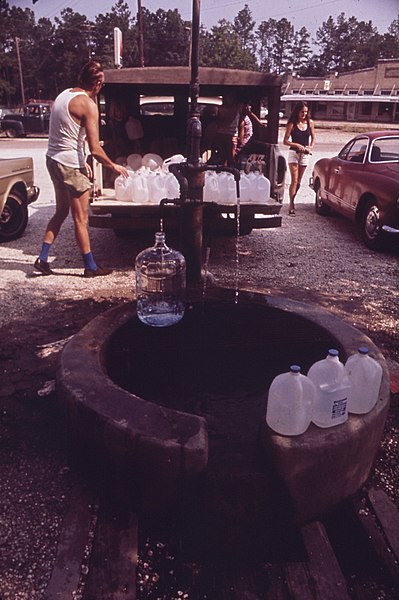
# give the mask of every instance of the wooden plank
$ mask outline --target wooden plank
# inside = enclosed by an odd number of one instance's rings
[[[137,517],[132,512],[114,507],[102,506],[99,515],[93,545],[88,575],[83,596],[84,600],[127,600],[136,600],[136,580],[138,529]]]
[[[289,593],[290,600],[316,600],[310,585],[310,575],[307,563],[296,562],[285,563],[284,567],[285,579]]]
[[[378,559],[387,572],[392,578],[396,585],[399,585],[399,568],[394,556],[390,550],[384,537],[377,524],[376,519],[372,511],[365,509],[365,508],[360,499],[355,497],[352,502],[354,507],[356,516],[364,530],[372,547],[376,554]]]
[[[316,521],[302,527],[301,531],[308,555],[308,561],[304,563],[291,564],[287,565],[287,582],[292,597],[298,600],[319,600],[350,600],[347,585],[327,536],[323,525]]]
[[[78,589],[81,576],[81,568],[89,538],[89,534],[95,514],[94,500],[90,493],[77,486],[72,492],[68,511],[65,516],[61,535],[57,547],[57,552],[51,576],[44,595],[43,600],[61,600],[74,597]]]
[[[284,574],[280,566],[273,564],[267,563],[264,568],[266,579],[266,589],[264,598],[268,600],[288,600],[288,595],[286,589],[284,578]]]
[[[399,510],[383,490],[371,489],[368,495],[372,506],[375,512],[386,537],[397,560],[399,561]]]

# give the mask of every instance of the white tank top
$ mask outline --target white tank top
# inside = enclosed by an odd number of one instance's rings
[[[84,141],[86,133],[85,128],[77,124],[73,119],[69,111],[69,102],[78,95],[85,94],[83,91],[72,92],[71,89],[66,89],[58,95],[52,107],[50,116],[49,133],[47,156],[66,166],[74,168],[84,168],[85,164]]]

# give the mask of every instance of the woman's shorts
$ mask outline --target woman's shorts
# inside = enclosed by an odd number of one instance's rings
[[[308,154],[297,152],[294,150],[290,149],[288,152],[288,164],[296,164],[300,166],[306,167],[309,163],[309,159],[310,155]]]
[[[68,193],[73,197],[79,196],[91,189],[92,185],[86,173],[85,169],[79,169],[66,166],[47,156],[46,159],[46,165],[55,189],[64,193]]]

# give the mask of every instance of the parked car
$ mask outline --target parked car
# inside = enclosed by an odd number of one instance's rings
[[[23,157],[19,158],[14,158],[0,159],[0,242],[10,241],[20,237],[25,230],[28,222],[28,205],[36,200],[39,195],[39,188],[34,185],[34,178],[33,159],[30,157]]]
[[[310,184],[315,193],[315,207],[318,214],[325,215],[333,210],[355,221],[359,227],[361,235],[366,245],[372,249],[379,249],[386,234],[399,234],[399,130],[363,133],[358,135],[346,144],[336,157],[319,159],[314,166]]]
[[[0,122],[1,131],[5,133],[7,137],[11,138],[20,137],[24,137],[28,134],[46,134],[49,130],[49,122],[52,103],[31,102],[22,107],[22,112],[8,113],[3,115]]]

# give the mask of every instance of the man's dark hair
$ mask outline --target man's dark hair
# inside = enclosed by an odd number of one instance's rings
[[[85,64],[80,71],[79,78],[78,82],[81,87],[86,90],[91,90],[98,81],[99,77],[102,72],[102,67],[100,63],[96,61],[92,60]]]

